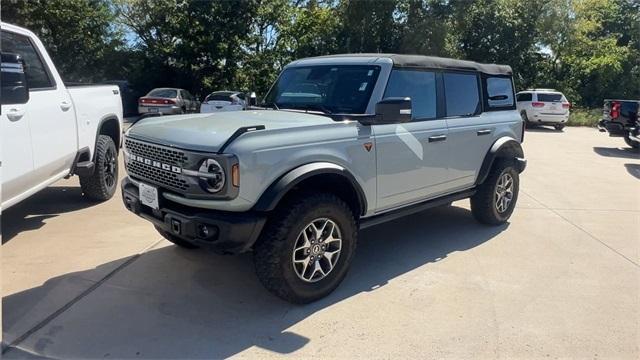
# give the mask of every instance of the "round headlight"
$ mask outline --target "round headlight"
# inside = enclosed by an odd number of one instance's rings
[[[225,183],[225,173],[223,168],[216,160],[212,159],[205,159],[202,163],[199,169],[200,177],[199,176],[201,187],[208,192],[213,193],[219,192],[224,187]]]

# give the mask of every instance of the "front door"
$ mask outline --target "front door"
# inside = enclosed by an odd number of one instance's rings
[[[2,44],[6,51],[19,54],[23,57],[26,65],[26,75],[30,93],[30,100],[26,105],[25,110],[28,115],[32,142],[34,178],[41,184],[59,175],[70,168],[77,150],[77,134],[74,109],[71,97],[60,81],[55,80],[52,70],[53,64],[46,54],[40,53],[31,39],[24,35],[3,31],[2,36]]]
[[[383,211],[436,196],[447,190],[449,178],[448,164],[449,160],[449,146],[446,120],[437,118],[436,73],[431,71],[394,69],[391,74],[384,97],[410,97],[412,101],[412,121],[407,123],[380,125],[373,126],[377,159],[377,211]]]

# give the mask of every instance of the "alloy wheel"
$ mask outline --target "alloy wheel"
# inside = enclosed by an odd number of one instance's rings
[[[496,209],[499,213],[503,213],[507,211],[513,199],[514,180],[511,174],[505,172],[499,177],[494,195],[494,201]]]
[[[334,268],[339,258],[342,247],[342,237],[340,229],[334,221],[326,218],[320,218],[312,221],[301,231],[297,238],[292,257],[293,266],[297,276],[302,280],[306,282],[316,282],[326,277]]]

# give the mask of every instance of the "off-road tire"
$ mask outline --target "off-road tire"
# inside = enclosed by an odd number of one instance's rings
[[[640,142],[637,142],[633,140],[630,138],[628,133],[627,132],[624,136],[624,140],[627,145],[634,149],[636,149],[640,148]]]
[[[80,183],[84,196],[95,201],[105,201],[110,199],[116,192],[118,180],[118,151],[111,137],[104,135],[99,135],[96,143],[95,154],[95,166],[93,174],[88,176],[80,176]],[[111,162],[112,170],[108,169],[106,163]],[[113,173],[108,173],[113,170]]]
[[[505,223],[509,218],[513,212],[517,201],[519,189],[519,174],[514,165],[514,161],[509,159],[496,159],[490,172],[485,181],[478,187],[477,191],[470,199],[472,213],[475,219],[483,224],[494,225],[499,225]],[[513,196],[510,204],[504,212],[500,213],[497,209],[496,203],[494,199],[499,178],[507,172],[513,177]]]
[[[312,193],[295,197],[280,205],[272,214],[254,248],[253,257],[257,276],[265,288],[278,297],[292,303],[302,304],[312,302],[328,295],[339,285],[346,275],[356,249],[357,237],[357,225],[352,211],[346,203],[335,195],[328,193]],[[292,256],[296,242],[302,230],[306,228],[309,223],[318,218],[325,218],[331,220],[338,226],[342,238],[341,249],[337,262],[331,271],[322,279],[312,283],[303,281],[296,273],[292,260]]]
[[[155,227],[156,231],[163,237],[167,240],[180,247],[187,249],[196,249],[200,247],[184,240],[156,226]]]
[[[559,131],[562,131],[565,126],[564,124],[556,124],[558,125],[554,125],[554,128]]]

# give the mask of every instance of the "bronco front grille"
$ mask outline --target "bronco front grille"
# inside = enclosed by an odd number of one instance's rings
[[[131,153],[147,158],[150,158],[165,163],[181,167],[184,161],[188,159],[184,152],[159,146],[126,138],[125,143],[126,149]]]
[[[164,186],[171,190],[186,191],[189,189],[189,184],[181,173],[184,162],[188,159],[184,152],[148,143],[125,138],[125,150],[127,154],[125,157],[125,162],[126,168],[130,175],[141,180]],[[145,160],[140,161],[141,157]]]

